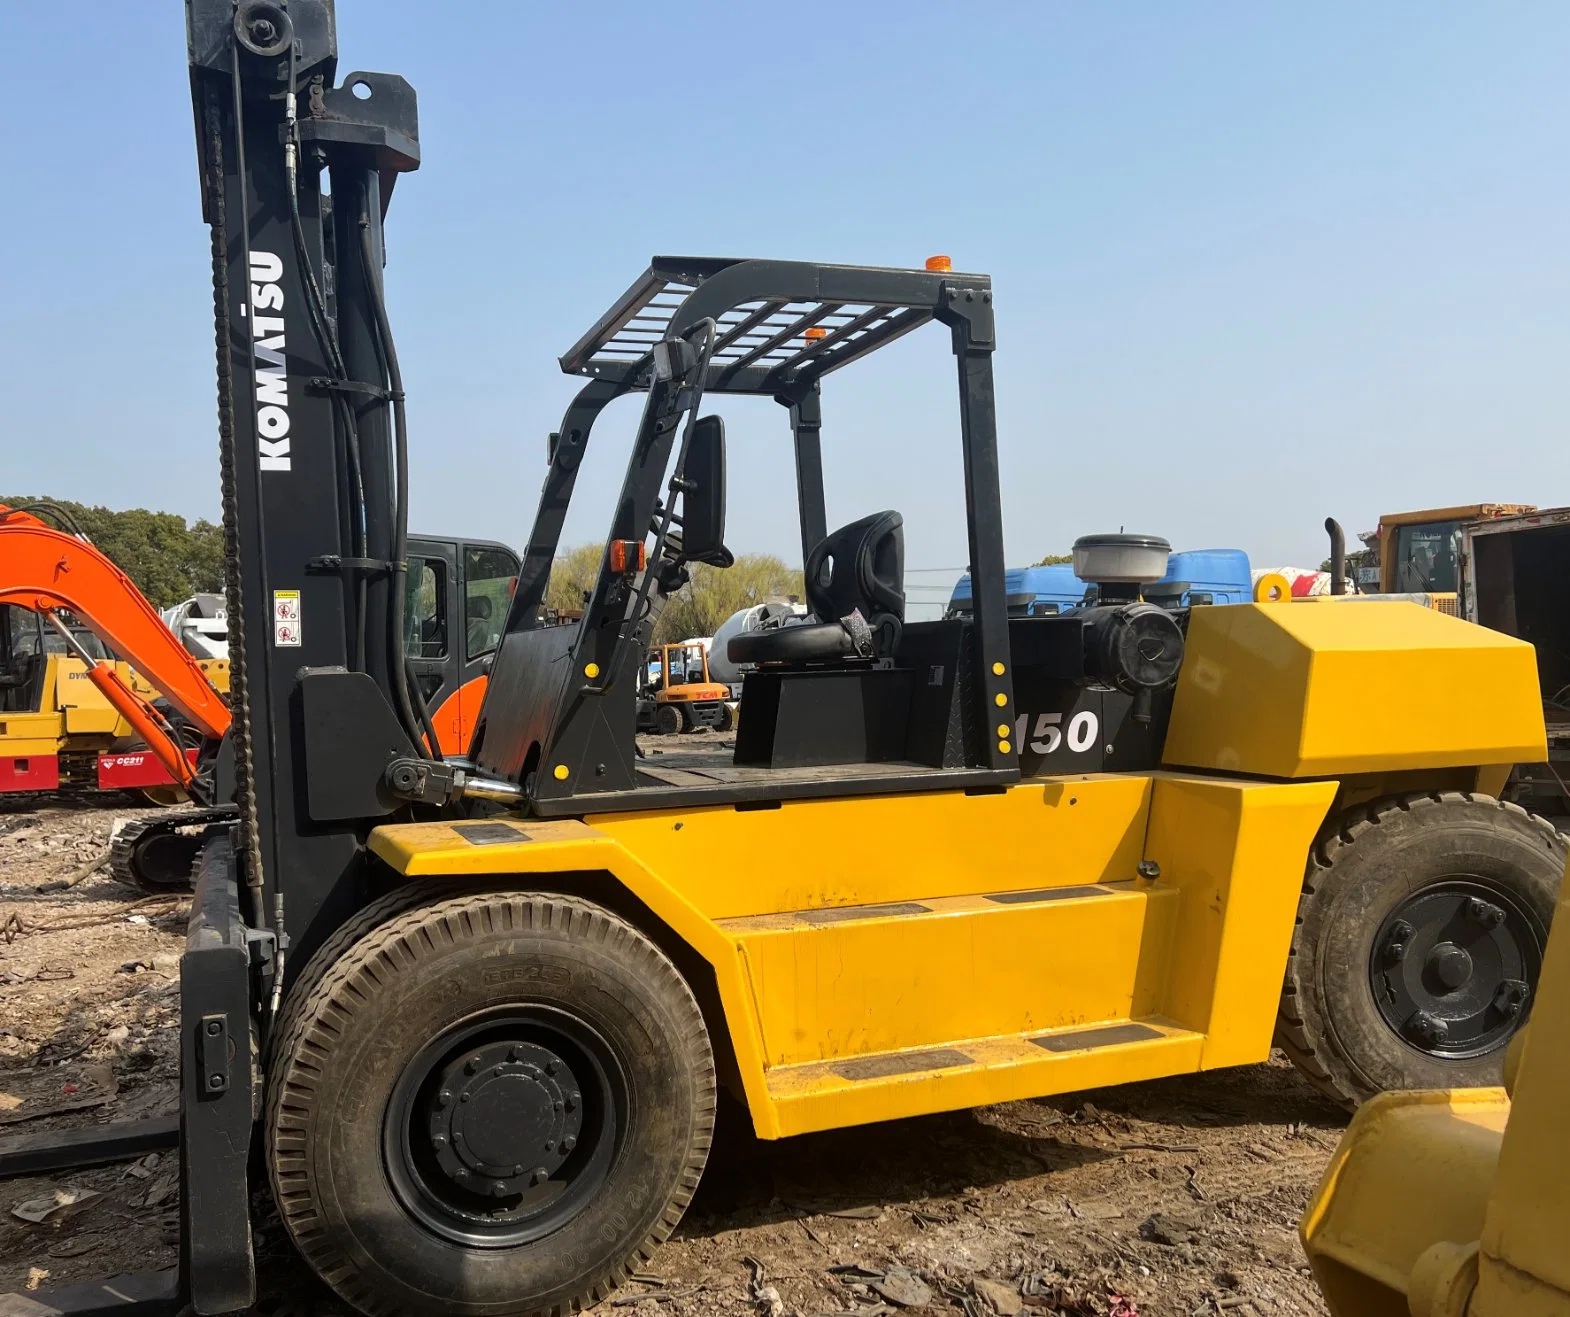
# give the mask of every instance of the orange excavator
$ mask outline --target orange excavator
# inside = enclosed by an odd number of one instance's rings
[[[40,644],[35,652],[14,651],[0,680],[0,722],[17,725],[12,747],[30,751],[5,757],[0,767],[19,783],[37,790],[59,785],[60,769],[47,741],[32,747],[25,732],[28,718],[37,716],[35,694],[53,683],[85,679],[146,751],[196,806],[124,828],[116,839],[115,872],[153,886],[186,881],[196,842],[180,830],[230,812],[212,801],[211,786],[198,771],[202,750],[213,750],[229,728],[231,715],[224,698],[130,578],[82,536],[49,524],[34,512],[51,515],[48,504],[13,509],[0,504],[0,608],[20,608],[39,617],[61,642],[57,654]],[[99,755],[112,762],[127,756]]]

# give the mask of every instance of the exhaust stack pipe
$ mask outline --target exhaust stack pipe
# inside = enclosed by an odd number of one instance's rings
[[[1339,523],[1332,517],[1328,517],[1324,524],[1330,539],[1330,569],[1332,577],[1331,590],[1332,595],[1341,595],[1347,593],[1346,578],[1346,558],[1344,533]]]

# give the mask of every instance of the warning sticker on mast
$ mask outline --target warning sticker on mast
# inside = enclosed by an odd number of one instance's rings
[[[275,647],[299,647],[302,642],[301,613],[301,596],[299,590],[274,590],[273,595],[273,622]]]

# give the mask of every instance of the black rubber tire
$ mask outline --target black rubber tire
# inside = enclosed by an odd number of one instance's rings
[[[684,730],[684,711],[670,703],[664,703],[657,706],[654,720],[655,730],[658,735],[675,735]]]
[[[715,1072],[705,1023],[686,981],[652,942],[612,913],[577,898],[511,891],[474,891],[452,896],[449,880],[444,900],[429,884],[411,885],[367,909],[315,958],[282,1013],[273,1041],[265,1117],[270,1169],[280,1214],[303,1255],[341,1298],[372,1317],[395,1314],[482,1317],[565,1314],[600,1301],[647,1259],[678,1223],[699,1181],[712,1139],[715,1110]],[[628,1087],[626,1118],[607,1180],[576,1215],[533,1244],[470,1248],[438,1236],[405,1210],[383,1167],[383,1119],[400,1073],[431,1037],[482,1010],[519,1003],[552,1008],[587,1021],[614,1053]]]
[[[1382,1090],[1491,1086],[1500,1083],[1506,1039],[1491,1051],[1465,1060],[1436,1057],[1406,1043],[1379,1011],[1368,971],[1376,937],[1387,916],[1413,893],[1453,876],[1472,875],[1508,894],[1531,916],[1545,943],[1567,859],[1567,841],[1546,822],[1515,806],[1484,795],[1449,792],[1409,795],[1350,810],[1322,835],[1309,860],[1290,952],[1275,1039],[1306,1079],[1326,1096],[1350,1109]]]
[[[730,702],[725,702],[722,706],[722,711],[718,727],[718,731],[722,733],[729,733],[735,730],[736,724],[736,713]]]

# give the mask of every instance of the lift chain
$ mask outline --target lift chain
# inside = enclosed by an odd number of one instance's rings
[[[209,82],[204,99],[205,135],[208,148],[207,194],[211,205],[211,252],[215,326],[225,588],[229,635],[231,707],[239,833],[237,853],[246,883],[258,902],[251,916],[260,923],[266,917],[261,905],[262,863],[259,833],[248,687],[248,673],[239,540],[226,195],[223,150],[223,114],[219,91]]]

